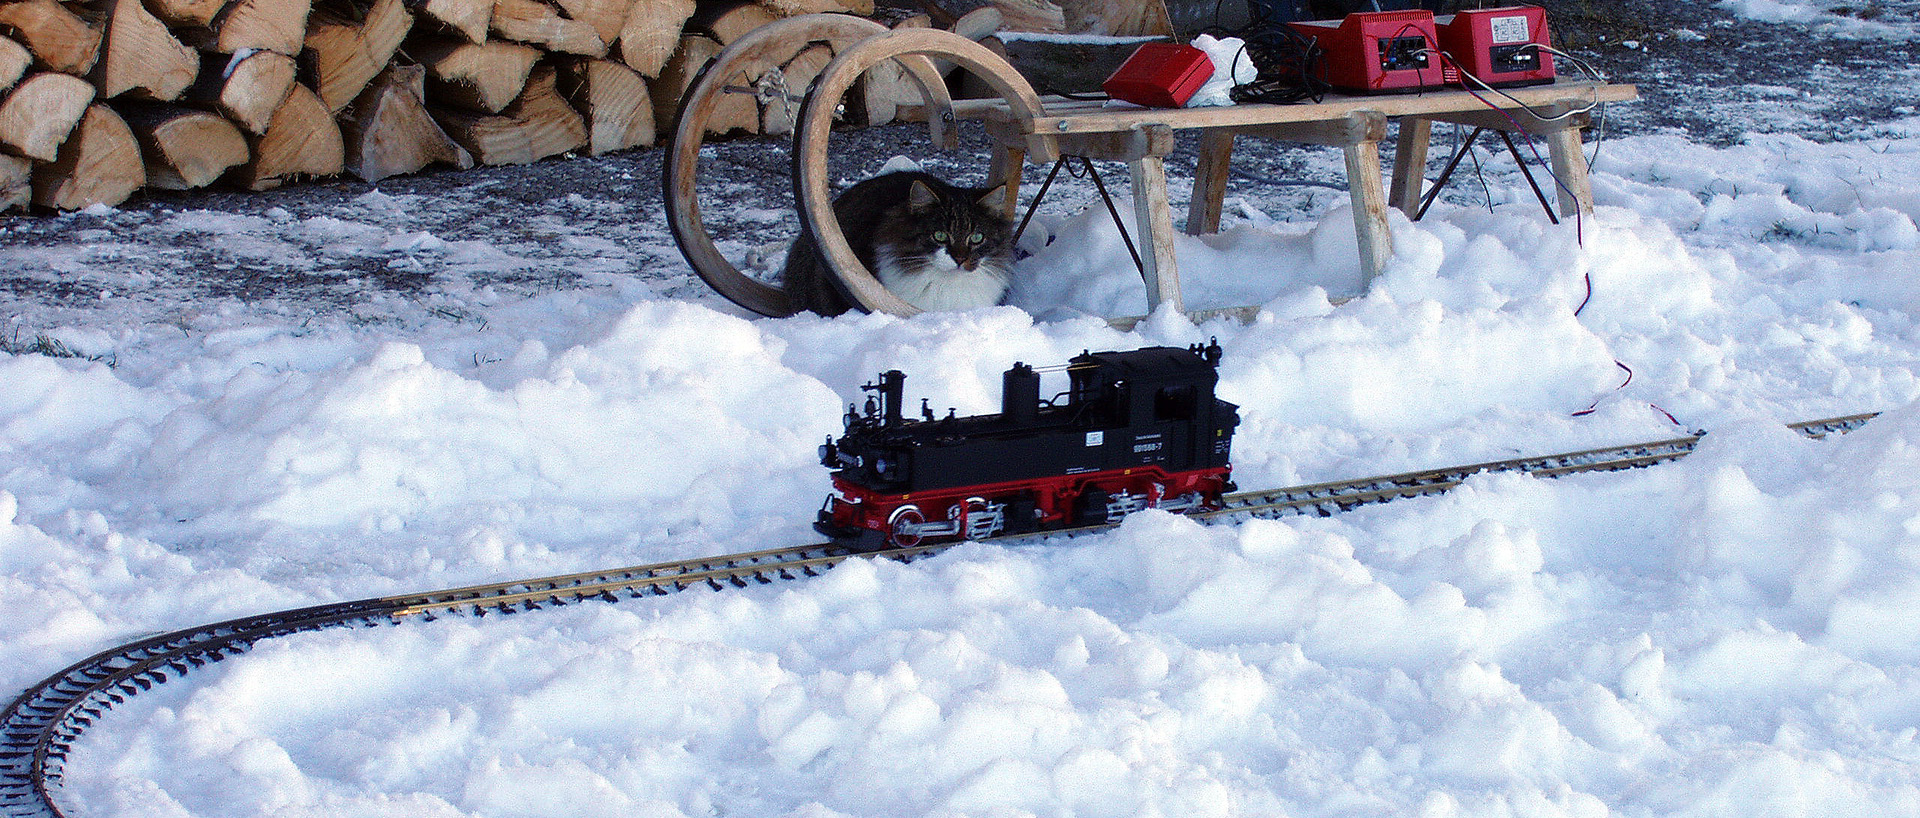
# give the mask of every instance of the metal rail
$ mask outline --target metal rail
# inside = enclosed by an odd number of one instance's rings
[[[19,694],[0,718],[0,815],[9,818],[62,818],[51,792],[63,776],[65,758],[74,740],[107,710],[142,691],[201,666],[243,652],[262,640],[330,627],[383,625],[413,617],[535,610],[578,602],[663,595],[697,586],[721,590],[812,575],[854,556],[879,556],[908,560],[954,547],[952,542],[862,555],[830,542],[697,559],[337,603],[246,617],[150,637],[97,653],[72,665]],[[1636,468],[1685,457],[1701,439],[1698,435],[1646,443],[1228,495],[1221,510],[1190,515],[1207,521],[1307,514],[1326,516],[1359,506],[1446,492],[1477,473],[1516,472],[1551,477],[1578,472]],[[1859,428],[1877,413],[1790,424],[1798,432],[1815,438]],[[1075,536],[1111,525],[994,538],[993,542],[1005,543]]]

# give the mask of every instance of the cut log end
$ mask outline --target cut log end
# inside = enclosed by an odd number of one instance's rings
[[[719,54],[723,46],[709,36],[695,34],[682,36],[678,50],[663,68],[658,79],[649,84],[655,112],[656,125],[662,129],[675,127],[680,101],[702,66]],[[724,135],[735,131],[751,133],[760,128],[760,114],[753,95],[740,93],[723,93],[707,122],[705,132],[714,135]]]
[[[436,117],[454,139],[480,162],[487,165],[523,164],[586,147],[590,138],[585,123],[557,92],[555,70],[549,66],[539,66],[532,73],[521,98],[499,115],[478,115],[467,112],[443,110],[436,112]]]
[[[628,66],[613,61],[581,59],[567,63],[559,74],[559,91],[586,120],[589,132],[588,152],[595,156],[635,147],[652,145],[656,138],[656,126],[652,104],[645,79]]]
[[[490,41],[483,44],[473,44],[450,40],[428,41],[410,48],[411,55],[427,70],[429,99],[439,104],[466,108],[485,113],[498,113],[519,97],[541,52],[534,47],[503,41]]]
[[[34,57],[36,64],[46,70],[82,76],[91,71],[97,59],[103,40],[103,27],[79,15],[72,9],[56,0],[17,0],[0,4],[0,25],[27,47]]]
[[[122,203],[146,183],[146,173],[138,143],[124,120],[106,105],[94,104],[89,107],[70,138],[63,143],[55,161],[36,167],[32,175],[33,200],[36,205],[64,210],[76,210],[97,205],[113,206]]]
[[[467,43],[485,43],[493,12],[493,0],[409,0],[410,8],[418,15],[438,23],[441,28],[457,35]]]
[[[128,109],[123,113],[141,147],[147,170],[147,185],[164,189],[181,190],[201,187],[216,181],[231,168],[245,164],[252,153],[238,125],[214,113],[168,106],[140,106]]]
[[[262,190],[277,187],[290,179],[338,175],[344,168],[344,147],[341,131],[316,93],[302,84],[296,83],[284,102],[274,114],[263,134],[251,141],[253,156],[249,163],[236,172],[238,182],[249,189]]]
[[[0,153],[0,211],[24,210],[32,204],[32,174],[33,166],[31,160]]]
[[[0,103],[0,144],[21,155],[45,162],[55,161],[61,146],[85,115],[95,96],[94,87],[78,77],[57,73],[40,73],[23,80]]]
[[[217,36],[216,47],[220,52],[232,54],[251,49],[267,50],[290,56],[298,55],[303,47],[312,0],[232,0],[213,22]]]
[[[313,57],[318,93],[330,111],[338,112],[356,97],[391,61],[413,24],[413,18],[400,0],[376,0],[361,19],[344,19],[332,14],[317,14],[305,37],[306,49]]]
[[[164,22],[148,11],[140,0],[113,0],[106,32],[104,54],[96,63],[92,77],[104,99],[126,95],[148,100],[167,101],[177,99],[194,81],[200,69],[200,58],[196,53],[171,34]]]
[[[630,67],[649,78],[658,77],[663,68],[676,51],[687,19],[695,12],[694,0],[642,0],[632,5],[619,33],[618,44],[620,59]]]
[[[382,73],[352,105],[353,115],[342,123],[346,149],[346,169],[369,183],[392,176],[416,172],[436,162],[466,169],[474,164],[473,156],[453,140],[430,115],[421,96],[426,69],[418,66],[395,66]]]

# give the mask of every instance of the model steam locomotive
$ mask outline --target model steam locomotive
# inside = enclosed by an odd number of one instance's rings
[[[923,398],[919,420],[902,416],[904,374],[893,369],[862,388],[869,393],[864,412],[848,408],[844,435],[821,446],[821,463],[832,470],[833,492],[819,513],[816,530],[863,550],[1116,522],[1128,513],[1149,507],[1184,513],[1220,508],[1222,495],[1231,490],[1229,456],[1238,407],[1214,397],[1221,347],[1213,343],[1187,348],[1157,347],[1128,351],[1080,354],[1066,366],[1067,389],[1049,400],[1040,399],[1041,372],[1021,362],[1004,372],[1001,413],[936,419]]]

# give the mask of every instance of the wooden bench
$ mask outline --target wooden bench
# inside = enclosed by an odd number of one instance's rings
[[[1263,138],[1340,147],[1344,153],[1362,270],[1369,280],[1382,271],[1394,248],[1385,210],[1389,204],[1412,216],[1420,203],[1432,122],[1450,122],[1542,137],[1555,178],[1562,215],[1591,212],[1591,195],[1580,131],[1591,123],[1588,110],[1600,103],[1630,100],[1638,94],[1634,86],[1563,80],[1553,84],[1506,90],[1511,99],[1453,89],[1392,96],[1329,96],[1319,103],[1164,109],[1106,107],[1101,103],[1042,96],[1043,113],[1030,119],[1017,116],[1003,99],[955,101],[952,108],[958,118],[985,120],[996,141],[995,181],[1011,181],[1015,192],[1032,137],[1050,135],[1059,153],[1129,163],[1138,235],[1148,237],[1141,253],[1150,309],[1166,304],[1184,310],[1173,248],[1173,226],[1164,165],[1178,132],[1193,131],[1199,135],[1199,157],[1185,228],[1192,236],[1218,232],[1234,143],[1238,137]],[[1383,189],[1380,143],[1386,138],[1388,120],[1398,120],[1399,135],[1390,190]]]

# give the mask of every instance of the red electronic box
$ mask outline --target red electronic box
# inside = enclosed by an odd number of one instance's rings
[[[1149,107],[1182,107],[1214,73],[1214,66],[1204,50],[1188,45],[1163,42],[1149,42],[1141,45],[1103,84],[1103,89],[1111,98]]]
[[[1433,13],[1424,9],[1352,13],[1340,20],[1289,22],[1295,32],[1312,41],[1321,52],[1319,76],[1338,90],[1354,93],[1382,93],[1424,90],[1444,87]]]
[[[1468,10],[1435,18],[1441,49],[1452,59],[1446,70],[1448,83],[1462,83],[1457,71],[1463,70],[1493,88],[1551,83],[1555,76],[1554,61],[1539,48],[1550,43],[1545,10],[1536,6],[1516,6],[1499,8]]]

